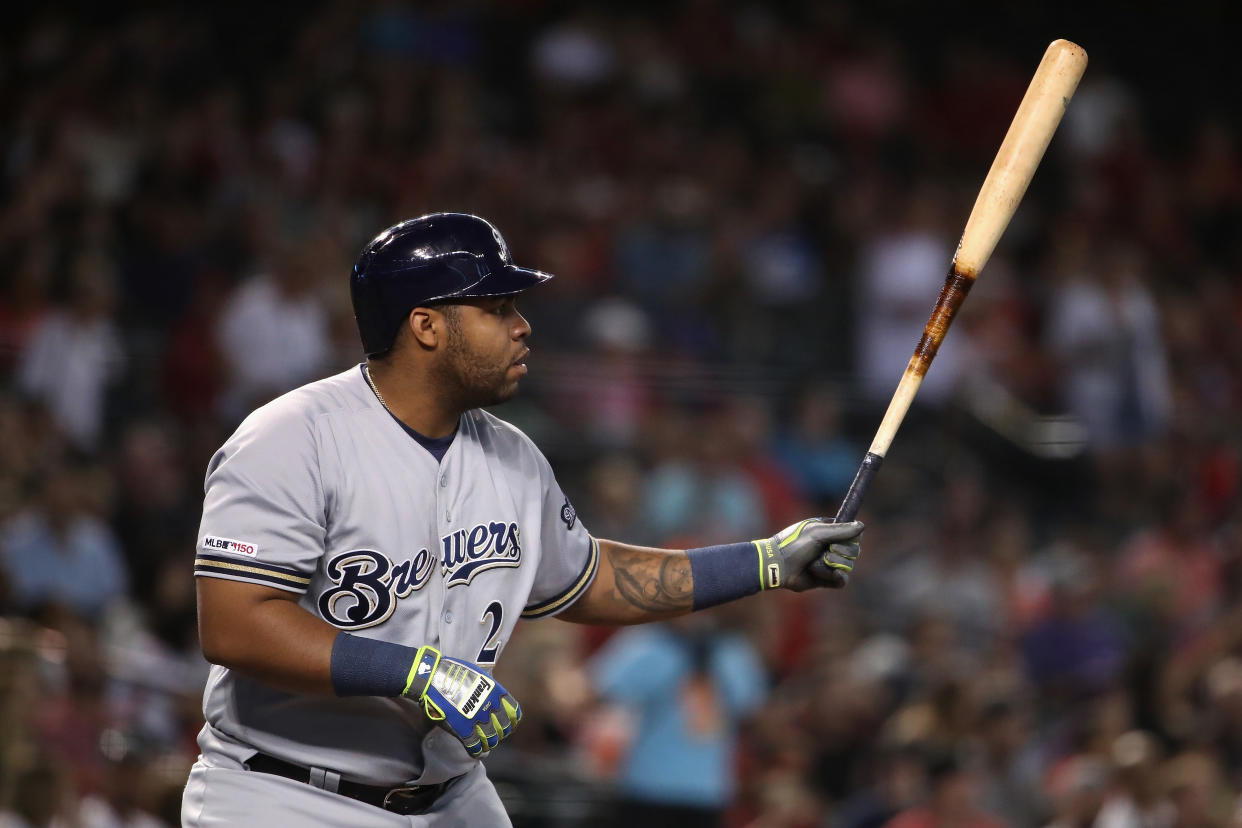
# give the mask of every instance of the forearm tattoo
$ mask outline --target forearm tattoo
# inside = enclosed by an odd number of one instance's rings
[[[684,553],[657,553],[647,550],[630,550],[613,548],[610,555],[616,591],[629,604],[647,613],[670,615],[688,611],[693,607],[693,581],[690,562]]]

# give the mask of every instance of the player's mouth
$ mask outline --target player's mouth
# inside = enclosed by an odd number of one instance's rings
[[[525,375],[528,371],[525,360],[531,351],[527,347],[511,365],[511,369],[516,369],[519,375]]]

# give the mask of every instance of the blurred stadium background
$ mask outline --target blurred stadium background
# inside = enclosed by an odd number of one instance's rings
[[[933,826],[1221,826],[1242,824],[1242,454],[1242,163],[1238,143],[1238,4],[787,2],[483,2],[166,5],[36,3],[7,8],[0,55],[0,826],[174,825],[198,727],[205,665],[197,649],[191,564],[206,460],[247,411],[277,394],[361,360],[346,289],[346,273],[364,240],[398,219],[444,209],[482,213],[502,228],[518,260],[559,275],[522,302],[534,328],[531,373],[518,400],[499,410],[541,444],[595,535],[681,546],[765,535],[808,513],[833,514],[930,309],[976,191],[1045,45],[1058,36],[1080,41],[1093,61],[1027,198],[935,364],[867,506],[864,557],[848,592],[747,600],[692,621],[617,633],[548,621],[524,625],[496,671],[528,711],[522,729],[488,764],[518,827],[621,824],[795,827]]]

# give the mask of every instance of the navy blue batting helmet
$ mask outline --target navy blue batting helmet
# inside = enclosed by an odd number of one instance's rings
[[[368,357],[380,356],[390,350],[400,326],[414,308],[435,302],[459,298],[513,295],[553,277],[548,273],[514,266],[509,249],[494,225],[479,216],[461,213],[435,213],[402,222],[382,232],[364,247],[353,269],[350,284],[353,307],[364,349]]]

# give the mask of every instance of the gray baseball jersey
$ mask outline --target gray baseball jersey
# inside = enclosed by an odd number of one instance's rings
[[[195,575],[250,582],[298,593],[300,606],[343,631],[415,647],[429,643],[448,655],[488,666],[495,664],[519,617],[546,617],[564,610],[590,586],[600,552],[557,483],[547,460],[523,432],[486,412],[474,409],[461,417],[457,433],[439,461],[380,404],[359,366],[286,394],[252,413],[214,456],[208,468]],[[349,779],[376,784],[436,783],[466,772],[476,763],[454,737],[431,725],[413,700],[372,697],[335,698],[288,694],[218,666],[213,668],[204,695],[205,726],[198,739],[206,761],[216,754],[241,763],[257,750],[305,766],[330,769]]]

